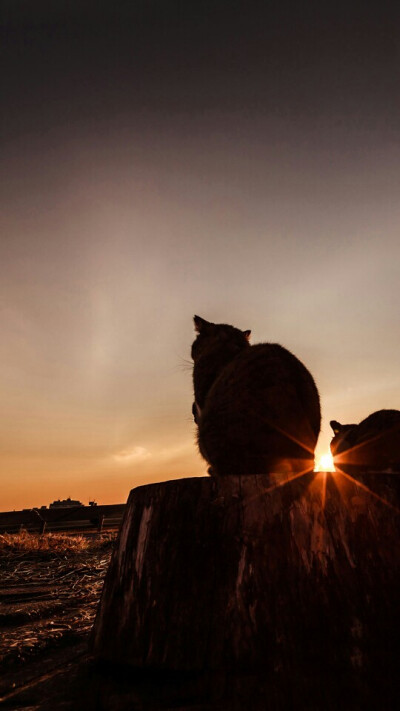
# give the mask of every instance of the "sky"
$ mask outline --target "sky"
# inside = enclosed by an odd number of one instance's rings
[[[400,408],[399,342],[400,188],[400,45],[394,17],[380,8],[316,2],[203,2],[196,5],[168,0],[109,3],[2,0],[0,307],[0,511],[37,506],[65,497],[101,503],[123,503],[133,487],[151,482],[206,474],[207,466],[197,451],[191,411],[192,397],[190,349],[194,336],[192,315],[252,330],[252,342],[277,342],[291,350],[312,372],[320,393],[323,419],[316,458],[330,449],[330,419],[356,423],[379,408]]]

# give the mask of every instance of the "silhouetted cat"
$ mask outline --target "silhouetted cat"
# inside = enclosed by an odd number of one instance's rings
[[[330,423],[335,435],[330,444],[335,466],[349,473],[357,471],[382,470],[390,469],[394,471],[400,471],[400,410],[381,410],[371,414],[358,424],[351,424],[343,425],[333,419]]]
[[[228,475],[300,472],[314,469],[314,451],[320,428],[320,407],[318,391],[311,375],[302,363],[289,351],[277,344],[249,345],[250,330],[242,331],[227,324],[213,324],[195,315],[194,322],[198,335],[192,346],[194,394],[193,414],[198,428],[198,443],[201,454],[210,465],[210,474],[217,476]]]

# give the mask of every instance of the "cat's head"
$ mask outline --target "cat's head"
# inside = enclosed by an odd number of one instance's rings
[[[342,424],[335,420],[331,420],[330,425],[334,432],[334,436],[331,441],[330,446],[332,455],[334,455],[347,450],[352,446],[351,437],[354,431],[354,428],[358,426],[355,424]]]
[[[249,340],[251,333],[250,329],[243,331],[227,324],[215,324],[195,315],[194,320],[195,330],[198,334],[192,346],[191,354],[194,362],[204,353],[216,350],[225,349],[233,356],[249,345]]]

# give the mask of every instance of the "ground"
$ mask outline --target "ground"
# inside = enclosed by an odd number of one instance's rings
[[[106,534],[89,540],[81,536],[58,536],[50,534],[46,536],[24,534],[23,536],[0,536],[0,562],[1,576],[0,599],[0,664],[2,672],[0,683],[0,700],[5,708],[29,709],[55,708],[51,701],[52,689],[58,687],[62,691],[62,679],[77,673],[88,659],[88,639],[93,623],[105,575],[111,555],[115,535]]]

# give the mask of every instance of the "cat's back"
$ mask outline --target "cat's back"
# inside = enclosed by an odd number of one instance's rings
[[[245,414],[251,419],[252,414],[258,415],[268,408],[271,413],[284,412],[291,418],[298,415],[299,408],[305,410],[315,432],[319,432],[320,422],[320,408],[318,391],[310,373],[297,357],[279,344],[271,343],[260,343],[251,346],[239,353],[222,371],[209,392],[206,404],[207,410],[221,409],[235,413],[239,411]]]
[[[251,346],[239,353],[233,360],[228,363],[221,373],[215,384],[219,387],[226,384],[230,383],[238,388],[242,385],[247,387],[254,391],[275,387],[284,382],[288,384],[293,383],[310,382],[314,383],[311,375],[299,359],[281,345],[274,343],[260,343]]]
[[[400,411],[394,410],[380,410],[372,414],[359,424],[357,430],[357,435],[355,439],[355,444],[359,449],[361,453],[365,450],[364,459],[372,466],[390,466],[395,465],[397,469],[400,464]]]
[[[359,423],[356,430],[356,440],[361,441],[370,435],[374,434],[378,435],[382,433],[388,433],[393,430],[397,430],[400,426],[400,411],[392,409],[383,409],[373,413]],[[399,441],[399,449],[400,447],[400,439]]]

